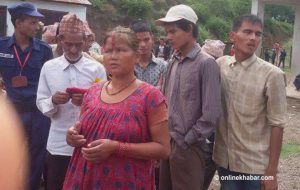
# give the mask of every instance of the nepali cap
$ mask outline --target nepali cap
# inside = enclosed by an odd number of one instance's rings
[[[94,35],[94,34],[90,27],[89,26],[88,22],[86,21],[84,21],[84,31],[86,36]]]
[[[222,41],[218,40],[214,40],[209,39],[205,40],[203,47],[202,45],[202,50],[207,53],[216,58],[218,58],[222,56],[223,56],[223,52],[225,48],[225,44]]]
[[[79,32],[85,33],[84,29],[84,25],[83,21],[79,18],[78,17],[76,14],[72,13],[68,13],[67,15],[63,16],[63,17],[59,25],[59,35],[61,35],[67,33],[81,33]]]

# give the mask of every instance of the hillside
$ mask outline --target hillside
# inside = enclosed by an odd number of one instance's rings
[[[164,16],[167,10],[173,5],[183,3],[191,6],[195,11],[199,19],[199,30],[200,34],[198,40],[201,44],[206,38],[219,39],[226,42],[228,40],[228,36],[233,18],[239,15],[250,13],[251,7],[251,0],[90,0],[94,6],[88,8],[88,20],[97,37],[97,40],[101,42],[104,32],[118,25],[129,26],[131,22],[137,19],[142,19],[147,20],[155,34],[160,37],[164,35],[163,29],[155,26],[154,21],[159,18]],[[275,41],[284,42],[292,38],[294,13],[292,7],[286,6],[267,5],[266,7],[264,37],[263,47],[264,46],[270,47]]]

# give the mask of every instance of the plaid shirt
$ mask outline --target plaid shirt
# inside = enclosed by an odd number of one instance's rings
[[[224,56],[217,60],[220,67],[222,92],[222,105],[223,113],[216,131],[216,139],[214,151],[214,160],[220,167],[228,168],[232,171],[253,174],[264,174],[266,168],[269,162],[270,137],[272,127],[284,127],[286,122],[286,104],[285,78],[284,73],[278,68],[254,55],[241,63],[237,63],[234,56]]]

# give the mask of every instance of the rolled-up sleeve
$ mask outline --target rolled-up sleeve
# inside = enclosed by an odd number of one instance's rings
[[[267,106],[267,113],[268,125],[274,127],[279,127],[283,128],[286,126],[287,118],[287,106],[285,82],[285,75],[283,72],[279,71],[277,72],[272,72],[268,78],[266,86]]]

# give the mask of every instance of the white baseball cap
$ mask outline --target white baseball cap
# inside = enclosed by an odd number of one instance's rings
[[[177,5],[170,8],[167,13],[165,17],[160,19],[156,20],[156,24],[158,25],[162,25],[164,23],[174,22],[183,19],[185,19],[195,24],[197,23],[198,18],[196,14],[192,8],[186,5],[180,4],[181,5]]]

